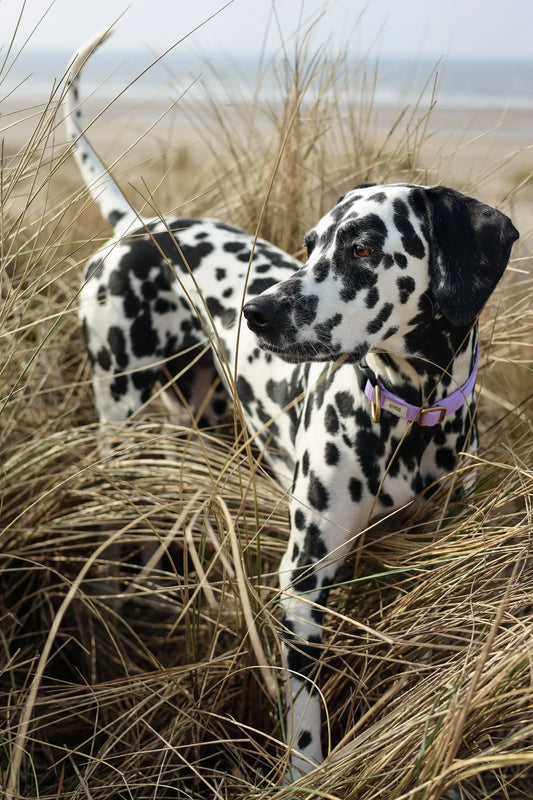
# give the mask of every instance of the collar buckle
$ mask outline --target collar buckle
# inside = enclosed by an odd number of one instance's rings
[[[380,422],[382,408],[381,401],[381,387],[379,383],[374,387],[374,400],[370,402],[371,410],[371,418],[374,423]]]
[[[417,417],[416,422],[422,427],[427,427],[440,424],[443,422],[447,414],[447,409],[443,406],[432,406],[434,407],[421,408]],[[426,414],[436,413],[440,412],[438,418],[428,426],[424,420]]]

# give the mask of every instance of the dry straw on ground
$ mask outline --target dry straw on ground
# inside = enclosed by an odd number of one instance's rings
[[[46,107],[27,110],[33,132],[2,157],[0,352],[0,437],[3,456],[0,510],[0,782],[6,797],[108,800],[122,798],[427,798],[533,798],[533,672],[532,559],[531,332],[533,323],[527,232],[514,252],[511,269],[483,315],[479,414],[483,435],[474,494],[453,504],[446,484],[430,507],[410,509],[367,532],[332,596],[323,655],[322,682],[332,754],[324,766],[291,788],[278,786],[285,768],[276,573],[287,535],[286,498],[252,454],[237,415],[221,432],[165,428],[157,404],[120,433],[120,444],[110,460],[98,455],[88,369],[75,310],[82,263],[108,233],[83,189],[63,140],[57,108],[64,87],[58,86]],[[218,216],[259,233],[298,255],[303,232],[347,188],[366,180],[437,182],[453,170],[454,157],[439,151],[440,175],[424,153],[432,131],[432,102],[399,112],[389,125],[375,127],[373,102],[361,102],[360,85],[373,86],[363,62],[355,72],[343,56],[333,63],[304,36],[296,57],[284,61],[279,104],[227,107],[210,98],[197,111],[206,148],[201,162],[168,154],[134,166],[120,159],[113,169],[138,209]],[[531,198],[527,176],[513,189],[506,158],[456,182],[458,188],[488,187],[497,196],[484,198],[523,215]],[[143,569],[139,551],[152,547],[153,562]]]

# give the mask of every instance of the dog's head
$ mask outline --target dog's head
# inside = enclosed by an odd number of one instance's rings
[[[373,348],[404,352],[405,335],[426,319],[440,315],[452,326],[467,327],[474,322],[504,271],[518,233],[507,216],[485,204],[444,187],[429,188],[411,185],[366,185],[349,192],[305,237],[308,254],[307,263],[291,277],[277,284],[245,304],[243,312],[261,347],[292,361],[328,361],[345,355],[357,362]]]

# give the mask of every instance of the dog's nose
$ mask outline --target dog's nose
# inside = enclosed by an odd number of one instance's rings
[[[277,302],[270,296],[258,297],[247,302],[243,307],[243,313],[251,330],[257,333],[264,332],[274,323],[279,312],[280,308]]]

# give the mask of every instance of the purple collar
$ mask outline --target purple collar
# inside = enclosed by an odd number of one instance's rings
[[[479,359],[479,349],[476,345],[476,355],[472,371],[466,383],[461,387],[435,405],[426,407],[413,406],[390,392],[378,383],[374,387],[368,379],[364,392],[371,404],[371,413],[373,422],[378,422],[381,416],[382,409],[408,421],[415,422],[424,427],[430,427],[442,423],[446,417],[459,409],[468,399],[475,385]]]

